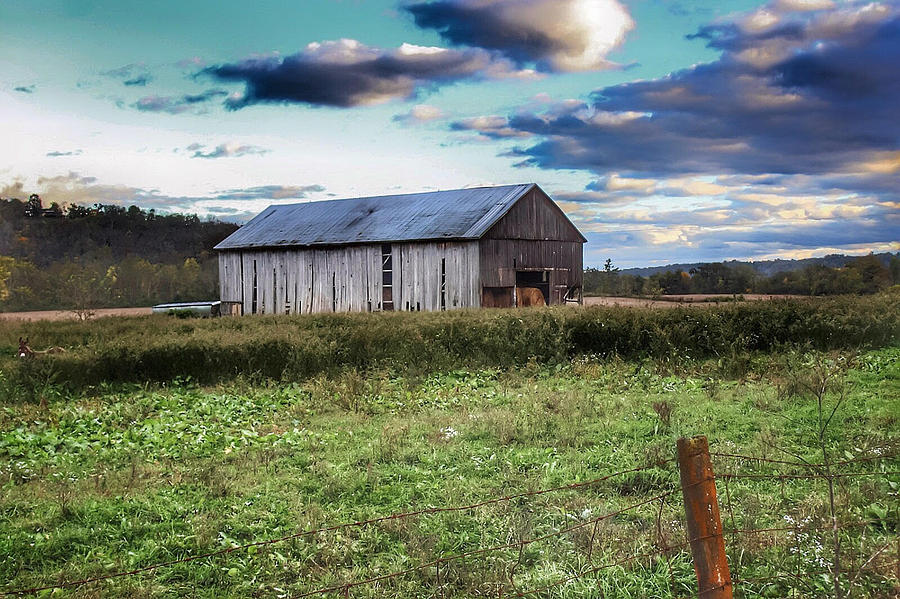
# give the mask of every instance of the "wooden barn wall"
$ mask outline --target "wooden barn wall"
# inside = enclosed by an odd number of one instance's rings
[[[240,284],[241,276],[241,255],[237,252],[220,252],[218,258],[219,265],[220,291],[220,298],[222,301],[235,302],[243,302],[243,291]]]
[[[576,228],[568,220],[561,211],[547,196],[537,189],[533,189],[518,201],[503,218],[499,221],[485,234],[484,238],[493,239],[512,239],[549,240],[581,242],[582,238]]]
[[[565,287],[581,287],[583,283],[583,262],[582,243],[569,241],[547,241],[512,239],[481,239],[480,247],[481,284],[486,287],[515,287],[517,270],[551,270],[550,280],[551,290],[551,304],[560,303],[560,290],[565,296]]]
[[[219,254],[221,300],[242,302],[244,314],[254,313],[254,272],[256,279],[256,313],[277,314],[286,313],[351,312],[377,311],[382,309],[382,266],[381,245],[363,245],[316,249],[295,249],[226,251]],[[392,245],[394,310],[441,310],[441,276],[443,259],[445,289],[444,300],[445,309],[480,306],[479,265],[479,248],[477,242],[449,242],[445,243],[406,243]]]

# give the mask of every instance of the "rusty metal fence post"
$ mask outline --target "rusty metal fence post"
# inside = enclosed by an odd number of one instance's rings
[[[733,599],[732,586],[726,555],[714,476],[706,436],[700,436],[689,439],[681,438],[677,442],[679,468],[686,520],[694,567],[701,599]]]

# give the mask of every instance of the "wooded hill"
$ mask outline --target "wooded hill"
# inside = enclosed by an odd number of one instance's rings
[[[843,268],[859,257],[841,254],[830,254],[825,256],[800,259],[782,259],[747,261],[737,260],[722,261],[721,264],[731,269],[750,267],[760,275],[768,277],[776,274],[796,271],[815,266],[825,266],[831,268]],[[679,271],[688,272],[695,270],[710,263],[696,262],[698,263],[679,263],[662,266],[643,267],[622,269],[619,271],[624,275],[634,275],[642,277],[649,277],[654,274]],[[889,253],[874,254],[885,266],[889,266],[891,258],[896,255]]]
[[[218,297],[217,262],[212,247],[237,228],[235,224],[199,219],[196,215],[160,214],[138,208],[96,204],[91,207],[72,205],[63,210],[36,213],[28,210],[30,203],[15,199],[0,200],[0,311],[55,309],[87,309],[104,306],[139,306],[163,302],[214,299]]]
[[[734,261],[723,263],[701,263],[690,265],[674,265],[654,270],[648,277],[634,273],[640,269],[618,270],[609,259],[603,269],[585,268],[584,287],[586,293],[597,295],[643,296],[690,294],[781,294],[814,295],[863,294],[874,293],[900,283],[900,255],[886,254],[852,257],[843,255],[839,261],[836,256],[829,256],[824,260],[774,261],[784,266],[791,262],[796,268],[776,271],[769,275],[756,269],[752,263]]]

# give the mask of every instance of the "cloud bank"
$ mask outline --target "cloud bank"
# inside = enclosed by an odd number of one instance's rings
[[[450,129],[505,143],[504,155],[515,158],[519,166],[583,171],[597,177],[583,192],[555,193],[593,242],[593,252],[644,257],[644,264],[654,255],[741,257],[761,253],[809,252],[815,249],[899,249],[900,213],[900,120],[895,117],[900,91],[900,6],[874,3],[781,0],[763,8],[703,27],[692,37],[722,52],[720,59],[659,78],[596,89],[587,99],[526,106],[509,115],[486,115],[453,121]]]
[[[454,48],[428,47],[405,43],[396,48],[376,48],[352,39],[316,42],[289,56],[270,54],[199,68],[194,77],[208,77],[220,83],[243,83],[244,91],[227,94],[224,106],[232,111],[258,104],[299,104],[345,108],[414,99],[427,92],[456,82],[504,78],[533,78],[542,72],[589,71],[616,67],[606,56],[619,47],[634,24],[626,8],[617,0],[440,0],[404,4],[403,9],[419,27],[434,30]],[[188,111],[192,105],[212,98],[201,94],[194,103],[187,97],[148,95],[131,105],[138,110],[176,114]],[[142,64],[131,64],[103,73],[130,86],[146,86],[153,78]],[[184,68],[203,65],[199,57],[177,63]],[[403,123],[423,122],[418,116],[410,113]]]
[[[594,91],[590,102],[561,104],[546,112],[522,111],[507,118],[488,117],[454,123],[453,128],[476,131],[489,138],[529,136],[541,140],[534,145],[516,150],[525,163],[546,168],[570,168],[590,170],[601,174],[613,169],[641,173],[815,173],[856,172],[883,153],[897,152],[900,135],[900,119],[896,118],[896,100],[900,95],[900,17],[896,8],[868,4],[829,10],[778,13],[766,8],[741,20],[704,27],[696,36],[724,53],[719,60],[680,71],[661,79],[622,84]],[[890,161],[890,154],[879,158]]]

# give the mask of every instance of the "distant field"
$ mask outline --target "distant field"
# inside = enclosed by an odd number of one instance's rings
[[[729,294],[685,294],[683,295],[672,295],[662,296],[656,299],[607,296],[584,296],[584,306],[615,306],[638,307],[652,307],[669,308],[687,305],[694,305],[702,307],[714,306],[718,303],[735,302],[735,295]],[[743,294],[736,297],[738,301],[756,301],[794,299],[801,299],[805,296],[762,294]]]
[[[733,301],[734,296],[730,294],[695,294],[693,295],[673,295],[657,300],[649,299],[606,296],[593,296],[584,298],[584,305],[648,307],[667,307],[687,303],[696,303],[702,305],[714,305],[720,298],[722,302]],[[78,318],[76,312],[69,310],[52,310],[50,311],[0,312],[0,320],[29,321],[49,320],[53,321],[66,320],[74,320]],[[137,307],[135,308],[102,308],[93,310],[92,318],[101,318],[111,316],[137,316],[151,314],[151,307]],[[797,298],[802,296],[758,294],[745,294],[740,296],[743,300],[752,301]]]
[[[70,320],[78,320],[78,315],[75,311],[69,310],[52,310],[47,311],[7,312],[0,312],[0,320],[19,321],[40,321],[47,320],[51,321]],[[92,310],[92,319],[113,316],[132,316],[147,315],[151,314],[151,307],[138,307],[136,308],[105,308]]]

